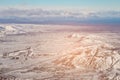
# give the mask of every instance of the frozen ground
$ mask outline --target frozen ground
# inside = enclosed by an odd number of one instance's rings
[[[1,24],[0,29],[0,80],[53,80],[120,80],[120,35],[119,31],[120,29],[116,29],[100,27],[99,28],[88,26],[76,26],[54,25],[42,25],[20,24],[6,25]]]

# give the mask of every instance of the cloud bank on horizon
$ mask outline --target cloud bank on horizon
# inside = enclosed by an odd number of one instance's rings
[[[37,24],[35,23],[40,24],[120,24],[120,11],[102,11],[104,12],[96,11],[88,11],[90,12],[82,11],[78,11],[70,10],[72,11],[60,10],[52,10],[36,9],[20,9],[14,8],[10,8],[8,9],[0,10],[0,23],[30,23]]]
[[[116,0],[108,0],[110,1],[104,0],[91,0],[93,1],[87,0],[69,0],[71,1],[63,0],[51,0],[53,1],[47,0],[35,0],[37,1],[31,0],[10,0],[1,0],[0,3],[0,23],[22,23],[45,24],[111,24],[109,25],[115,24],[119,25],[120,23],[120,7],[119,5],[120,1]]]

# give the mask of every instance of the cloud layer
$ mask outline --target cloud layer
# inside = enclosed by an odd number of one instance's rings
[[[35,23],[40,24],[120,24],[120,11],[101,11],[103,12],[97,11],[74,11],[70,10],[72,11],[64,10],[51,10],[35,9],[23,9],[11,8],[7,8],[9,9],[0,10],[0,23],[30,23],[37,24]]]

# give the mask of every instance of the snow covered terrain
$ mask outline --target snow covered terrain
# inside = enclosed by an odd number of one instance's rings
[[[24,30],[20,30],[19,27],[6,25],[2,25],[1,27],[0,25],[0,36],[3,37],[7,35],[13,34],[17,34],[24,33]]]
[[[81,26],[49,25],[41,25],[25,24],[3,25],[3,23],[0,27],[0,33],[6,33],[1,37],[0,38],[0,80],[7,80],[5,79],[12,80],[120,80],[120,41],[119,43],[120,38],[120,34],[118,29],[111,31],[111,29],[102,27],[97,28],[89,26]]]

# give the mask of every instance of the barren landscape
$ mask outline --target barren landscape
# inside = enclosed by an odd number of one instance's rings
[[[1,24],[0,27],[0,80],[120,80],[120,33],[118,28],[104,27],[83,26],[79,26],[59,25],[44,25],[22,24]]]

